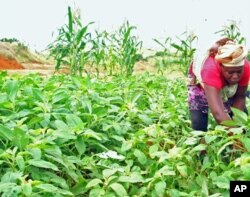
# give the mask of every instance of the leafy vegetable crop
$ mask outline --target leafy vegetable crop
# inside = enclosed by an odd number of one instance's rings
[[[236,179],[246,180],[250,178],[249,172],[250,144],[248,132],[243,133],[240,128],[230,131],[221,126],[205,134],[198,131],[191,131],[186,101],[186,88],[183,80],[168,81],[162,76],[141,75],[126,77],[116,77],[104,79],[84,78],[73,76],[56,75],[46,79],[37,75],[17,76],[10,77],[1,72],[0,84],[0,195],[5,197],[24,196],[44,197],[49,196],[124,196],[229,196],[229,181]],[[249,118],[244,116],[245,124],[249,122]],[[229,132],[234,132],[233,136],[228,136]],[[201,154],[205,149],[207,154]]]

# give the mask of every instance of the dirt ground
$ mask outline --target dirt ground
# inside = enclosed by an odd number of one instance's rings
[[[41,63],[37,62],[36,63],[32,62],[20,63],[13,59],[9,59],[8,57],[4,57],[4,56],[0,54],[0,71],[2,70],[6,70],[8,74],[13,74],[17,73],[22,74],[37,73],[41,75],[45,75],[48,76],[53,74],[56,72],[54,68],[54,65],[50,64]],[[134,70],[137,73],[141,73],[145,71],[151,72],[155,72],[155,68],[151,65],[149,63],[140,61],[136,63]],[[63,69],[58,72],[62,73],[68,73],[68,71],[67,69]]]
[[[37,73],[41,75],[51,75],[55,72],[54,67],[54,65],[50,65],[38,63],[19,63],[15,60],[13,60],[7,59],[7,58],[0,55],[0,71],[5,70],[6,70],[9,75],[17,73],[20,74],[24,74]]]
[[[33,73],[37,73],[43,76],[50,76],[56,73],[62,73],[67,74],[70,70],[65,67],[56,72],[55,67],[52,61],[48,61],[43,56],[42,58],[37,54],[28,50],[24,51],[20,51],[15,44],[12,44],[0,42],[0,70],[6,70],[9,75],[16,74],[20,74],[25,75]],[[145,72],[153,73],[157,73],[157,69],[155,65],[152,61],[140,61],[135,63],[134,69],[134,73],[137,74]],[[163,73],[168,78],[173,79],[181,77],[179,72],[175,72],[171,71],[171,73]],[[86,69],[92,73],[93,68],[86,66]]]
[[[18,69],[24,69],[24,67],[19,63],[15,60],[11,60],[1,55],[0,56],[0,70],[11,69],[15,70]]]

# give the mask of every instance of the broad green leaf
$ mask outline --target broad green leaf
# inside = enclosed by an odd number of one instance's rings
[[[53,132],[53,136],[57,137],[57,139],[61,141],[57,142],[60,144],[60,143],[64,143],[70,140],[75,140],[76,138],[75,134],[73,133],[75,132],[70,132],[70,130],[57,130]]]
[[[16,162],[20,170],[23,171],[25,168],[25,162],[22,156],[21,155],[17,155],[19,156],[16,156],[15,160],[16,158]]]
[[[39,124],[42,120],[43,122],[43,118],[41,117],[36,116],[32,118],[31,118],[27,124],[28,126],[32,126],[36,124]]]
[[[69,129],[68,125],[64,122],[60,120],[55,120],[55,125],[57,129],[64,130],[68,130]]]
[[[95,187],[95,186],[100,184],[103,182],[101,180],[96,178],[97,179],[93,179],[86,185],[86,189],[87,188]]]
[[[245,180],[250,180],[250,164],[248,163],[243,165],[242,164],[241,169],[242,170]]]
[[[117,172],[117,169],[104,169],[102,172],[103,176],[106,178],[110,177],[111,176]]]
[[[69,188],[69,187],[65,179],[63,178],[65,177],[60,177],[60,173],[59,175],[55,174],[58,172],[48,171],[47,172],[43,172],[43,176],[49,179],[53,185],[56,185],[61,188],[68,190]]]
[[[5,85],[6,91],[8,95],[10,101],[13,102],[14,102],[18,91],[19,85],[18,86],[18,81],[14,80],[9,80],[3,85]]]
[[[76,141],[75,144],[76,148],[80,155],[82,155],[86,150],[86,145],[84,139],[83,140],[82,136],[78,136]]]
[[[244,145],[244,147],[248,150],[246,151],[250,152],[250,139],[246,137],[243,137],[241,140]]]
[[[40,185],[36,185],[35,187],[40,189],[46,192],[53,193],[58,193],[64,195],[70,196],[74,196],[73,193],[67,190],[62,189],[54,186],[55,185],[49,184],[38,184]]]
[[[58,188],[57,191],[57,193],[68,196],[74,196],[72,192],[68,190]]]
[[[239,123],[234,120],[226,120],[222,122],[221,121],[221,125],[228,126],[229,127],[240,126]]]
[[[2,139],[11,141],[13,138],[13,134],[12,130],[11,130],[7,127],[3,126],[5,125],[0,124],[0,138],[4,138]]]
[[[134,154],[138,160],[142,165],[145,165],[147,162],[147,158],[143,152],[138,149],[135,149],[134,152]]]
[[[184,143],[184,144],[189,145],[194,145],[198,143],[199,139],[194,137],[191,137],[187,138],[185,142]]]
[[[179,163],[176,165],[177,169],[181,175],[181,176],[186,177],[188,176],[187,167],[185,164],[186,163]]]
[[[161,181],[155,184],[155,190],[158,196],[164,196],[164,195],[166,188],[166,182],[165,181]]]
[[[157,171],[156,173],[162,176],[162,175],[167,176],[175,176],[176,174],[174,170],[172,169],[174,168],[166,165],[164,166]]]
[[[59,170],[56,165],[55,165],[50,162],[42,160],[37,160],[33,159],[28,161],[29,164],[34,166],[37,167],[48,169],[53,169],[51,170],[59,171]]]
[[[126,158],[122,155],[117,154],[117,152],[116,151],[108,150],[108,151],[100,153],[97,154],[97,156],[101,157],[99,158],[104,158],[105,159],[110,158],[119,160],[123,160]]]
[[[205,139],[206,143],[209,144],[211,142],[215,142],[213,141],[219,137],[216,135],[211,135],[213,136],[207,135],[206,134]]]
[[[107,115],[108,111],[108,107],[102,106],[100,107],[94,108],[93,110],[93,114],[97,115],[99,117],[105,117]]]
[[[50,184],[38,184],[40,185],[36,185],[35,187],[43,190],[44,191],[51,193],[56,193],[58,189],[56,189],[58,188]]]
[[[105,195],[105,190],[104,190],[101,188],[95,188],[91,190],[89,194],[89,197],[100,197]]]
[[[124,141],[122,144],[121,151],[124,152],[125,152],[131,149],[132,147],[132,143],[133,145],[132,141]]]
[[[17,128],[15,128],[13,132],[13,136],[12,143],[13,145],[18,147],[21,150],[25,149],[25,148],[29,143],[29,137],[27,133],[21,129]]]
[[[70,167],[64,162],[64,161],[61,157],[60,155],[52,155],[54,156],[46,154],[45,153],[46,158],[51,159],[51,160],[56,162],[62,165],[66,168]]]
[[[133,172],[128,176],[120,176],[118,180],[118,182],[123,182],[134,183],[138,183],[142,182],[140,183],[144,182],[144,178],[142,176],[139,172]]]
[[[89,190],[85,188],[87,187],[85,187],[86,185],[85,181],[81,181],[77,183],[69,190],[76,196],[80,195],[79,196],[81,195],[79,194],[83,194],[87,192]]]
[[[170,189],[169,192],[169,196],[174,197],[181,197],[180,192],[179,190],[175,189]],[[188,196],[188,195],[187,194],[187,196]]]
[[[196,146],[190,151],[193,152],[197,152],[201,151],[206,150],[207,146],[206,144],[200,144]]]
[[[27,151],[32,155],[33,159],[38,160],[40,160],[42,155],[41,149],[37,148],[32,148]]]
[[[102,137],[100,133],[94,132],[93,130],[89,129],[88,129],[84,131],[83,136],[87,138],[93,138],[99,141],[103,140],[102,139],[101,137]]]
[[[7,103],[9,104],[9,100],[7,94],[6,93],[2,93],[1,95],[0,93],[0,102],[1,106]],[[5,109],[0,109],[3,110]]]
[[[69,98],[69,96],[65,91],[67,90],[58,90],[60,91],[55,92],[52,98],[52,104],[55,104],[59,102],[63,102]]]
[[[62,156],[62,152],[60,146],[55,145],[51,145],[51,146],[46,148],[45,151],[47,153],[54,156],[55,157],[61,157]]]
[[[202,184],[202,192],[204,195],[205,196],[209,196],[208,187],[208,181],[205,179],[203,179]]]
[[[144,123],[147,125],[151,125],[153,122],[151,118],[145,114],[140,114],[142,115],[138,115],[138,116],[142,121]]]
[[[158,144],[153,144],[155,145],[150,146],[149,151],[150,157],[153,158],[156,156],[153,154],[157,152],[159,148]]]
[[[77,174],[75,169],[67,168],[69,169],[66,168],[65,170],[68,175],[76,182],[80,181],[79,180],[79,175]]]
[[[66,116],[66,120],[68,125],[70,128],[74,128],[83,124],[82,120],[77,116],[73,114],[67,114]]]
[[[124,187],[122,187],[124,186],[118,183],[114,183],[109,186],[115,191],[115,192],[118,196],[123,197],[127,196],[127,193]]]
[[[229,178],[228,178],[224,176],[220,176],[216,178],[217,179],[213,181],[213,185],[214,183],[218,188],[225,189],[229,189],[230,183],[230,182]]]
[[[22,190],[24,195],[27,196],[31,196],[32,192],[32,187],[30,182],[26,182],[28,183],[23,183],[22,186]]]
[[[18,171],[16,172],[7,172],[1,177],[1,181],[0,183],[10,183],[8,182],[12,183],[16,183],[16,181],[21,179],[23,175],[23,172]]]
[[[83,106],[86,108],[86,112],[90,113],[91,115],[92,113],[92,105],[90,100],[86,99],[87,100],[83,100],[81,101]]]
[[[246,124],[248,117],[246,113],[236,108],[232,108],[233,115],[234,113],[233,120],[234,120],[239,123],[244,125],[245,124]]]
[[[46,101],[46,97],[44,96],[42,91],[40,89],[36,88],[32,88],[33,98],[33,99],[37,101],[44,102]]]
[[[8,188],[12,188],[16,186],[16,183],[6,183],[2,182],[4,183],[0,182],[0,193],[4,191]]]

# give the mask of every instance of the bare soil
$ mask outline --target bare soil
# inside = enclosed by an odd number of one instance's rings
[[[2,55],[0,55],[0,70],[11,69],[15,70],[20,69],[24,69],[24,67],[19,63],[15,60],[9,59],[5,57]]]
[[[12,43],[6,43],[0,42],[0,70],[6,70],[9,75],[16,74],[20,74],[25,75],[33,73],[37,73],[43,76],[50,76],[56,73],[62,73],[66,74],[70,71],[65,67],[56,72],[55,67],[53,60],[48,62],[42,53],[41,56],[38,54],[28,50],[22,50]],[[145,72],[153,73],[157,73],[157,69],[155,65],[155,61],[140,61],[135,64],[134,69],[134,73],[137,74]],[[164,74],[167,78],[172,79],[183,77],[183,76],[180,72],[172,71],[165,71]],[[91,66],[86,66],[86,70],[90,72],[95,72]]]

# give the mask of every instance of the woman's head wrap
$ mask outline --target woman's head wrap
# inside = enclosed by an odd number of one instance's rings
[[[226,67],[234,67],[243,66],[244,64],[244,60],[247,54],[247,51],[244,46],[231,41],[228,41],[226,44],[218,48],[218,51],[215,57],[215,58],[218,62],[223,64]]]

